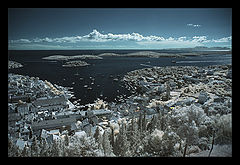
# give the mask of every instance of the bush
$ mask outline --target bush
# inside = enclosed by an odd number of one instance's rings
[[[216,134],[216,141],[215,139],[216,144],[225,144],[232,143],[232,114],[230,113],[231,114],[224,115],[220,117],[216,124],[217,131]]]

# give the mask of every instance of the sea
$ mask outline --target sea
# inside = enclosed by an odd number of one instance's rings
[[[159,67],[170,66],[203,66],[227,64],[232,64],[232,54],[217,54],[211,55],[189,56],[185,58],[165,57],[158,58],[136,57],[103,57],[103,60],[95,59],[83,60],[90,64],[90,65],[82,67],[62,67],[63,62],[59,61],[52,61],[41,59],[44,57],[55,55],[64,55],[68,56],[75,55],[97,55],[103,53],[112,53],[123,54],[136,52],[141,50],[8,50],[8,59],[24,64],[22,68],[11,69],[7,72],[12,73],[37,77],[42,80],[47,80],[54,84],[70,88],[74,95],[71,101],[77,100],[79,104],[84,105],[84,104],[93,103],[97,98],[102,99],[108,102],[116,101],[117,98],[122,97],[127,97],[132,94],[126,88],[123,81],[121,81],[124,75],[128,72],[133,70],[157,66]],[[183,53],[182,51],[174,50],[147,50],[150,51],[156,51],[162,53]]]

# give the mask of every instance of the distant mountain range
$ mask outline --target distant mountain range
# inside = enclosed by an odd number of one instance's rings
[[[230,51],[233,49],[226,47],[209,47],[201,46],[197,46],[193,48],[178,48],[166,49],[169,50],[176,50],[191,51]]]

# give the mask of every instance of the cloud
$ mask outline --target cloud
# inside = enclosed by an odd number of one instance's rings
[[[41,38],[25,39],[9,40],[9,47],[12,48],[17,47],[21,47],[25,48],[30,47],[43,47],[45,46],[50,48],[53,47],[60,48],[64,48],[68,47],[75,48],[79,47],[79,45],[83,45],[88,46],[93,45],[100,47],[101,45],[110,46],[114,45],[118,48],[118,45],[124,46],[124,43],[127,47],[128,45],[135,46],[141,46],[145,45],[151,47],[151,46],[156,47],[160,46],[171,47],[187,47],[202,46],[207,43],[227,43],[232,40],[232,36],[215,39],[210,39],[206,36],[197,36],[189,37],[185,36],[177,37],[171,37],[165,38],[161,36],[151,35],[147,36],[143,36],[143,35],[135,32],[131,33],[119,34],[108,33],[104,34],[95,29],[87,35],[79,36],[69,36],[57,38],[51,38],[49,37]],[[188,26],[195,26],[192,24],[188,24]]]
[[[199,42],[204,43],[205,41],[205,43],[210,41],[206,39],[208,38],[205,36],[193,36],[195,37],[191,37],[193,38],[192,41],[193,42]]]
[[[228,36],[230,37],[225,37],[218,39],[212,39],[211,42],[219,43],[226,42],[231,42],[232,38],[232,36]]]
[[[32,42],[28,39],[20,39],[16,40],[9,40],[9,43],[30,43]]]
[[[203,25],[197,24],[187,24],[187,26],[194,27],[201,27]]]

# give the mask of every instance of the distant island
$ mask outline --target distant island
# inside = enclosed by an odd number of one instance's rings
[[[58,55],[54,55],[50,56],[42,58],[42,59],[47,60],[67,60],[65,61],[69,60],[84,59],[101,59],[103,58],[98,56],[92,55],[76,55],[72,56]]]
[[[191,48],[191,49],[186,48],[184,49],[179,49],[180,51],[185,51],[187,52],[179,53],[174,53],[168,52],[160,53],[156,51],[141,51],[130,53],[123,54],[109,53],[104,53],[97,55],[100,57],[108,56],[117,57],[147,57],[152,58],[169,57],[179,57],[196,56],[201,55],[218,54],[230,54],[233,52],[230,50],[222,50],[206,49],[197,49]],[[174,49],[174,50],[178,50],[178,49]],[[171,49],[166,49],[169,50]],[[191,51],[194,50],[196,51]]]
[[[57,55],[53,55],[51,56],[50,56],[42,58],[42,59],[47,60],[52,60],[67,61],[66,63],[61,66],[66,67],[77,67],[81,66],[79,67],[90,65],[89,63],[88,65],[88,63],[84,61],[78,60],[76,59],[103,59],[103,58],[98,56],[92,55],[77,55],[71,56]],[[69,61],[70,60],[72,61]]]
[[[103,57],[110,57],[108,56],[115,57],[147,57],[151,58],[170,57],[179,57],[196,56],[200,55],[219,54],[230,54],[233,52],[229,49],[225,48],[211,47],[212,48],[204,47],[197,47],[193,48],[188,48],[170,49],[166,49],[166,51],[176,50],[180,51],[184,51],[181,53],[182,52],[177,53],[167,52],[162,53],[155,51],[144,51],[146,50],[134,52],[130,53],[120,54],[109,52],[102,53],[97,55],[76,55],[72,56],[60,55],[54,55],[42,58],[42,59],[47,60],[64,60],[69,61],[67,60],[86,59],[103,59]]]

